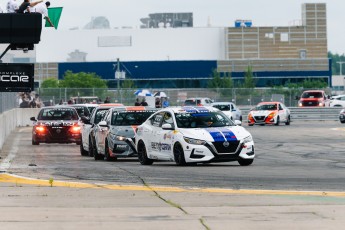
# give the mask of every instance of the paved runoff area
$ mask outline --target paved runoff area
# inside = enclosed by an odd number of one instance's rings
[[[323,189],[314,190],[302,189],[267,189],[271,184],[265,185],[263,190],[256,187],[252,189],[247,189],[243,186],[239,188],[218,188],[214,186],[204,187],[200,186],[186,186],[186,184],[167,186],[163,184],[154,185],[143,175],[144,183],[125,183],[99,180],[90,172],[89,176],[82,179],[61,176],[57,176],[55,165],[61,163],[62,159],[56,158],[43,168],[34,166],[40,162],[35,155],[28,152],[38,152],[29,148],[31,141],[30,130],[23,128],[19,128],[11,135],[0,153],[0,229],[134,229],[274,229],[343,229],[345,225],[345,192],[343,180],[339,179],[338,186],[333,186],[331,190]],[[206,170],[212,175],[217,175],[217,167],[177,167],[172,164],[164,165],[160,168],[146,167],[145,170],[188,170]],[[345,134],[342,125],[337,128],[337,124],[330,124],[331,128],[326,125],[320,128],[321,138],[328,137],[333,133],[340,140]],[[95,162],[90,159],[78,156],[77,146],[70,145],[73,149],[72,153],[80,162],[73,165],[79,170],[77,164],[90,166],[98,163],[103,164],[104,168],[108,167],[106,162]],[[259,160],[244,170],[256,172],[259,176],[266,169]],[[48,152],[55,148],[63,152],[67,146],[59,146],[39,145],[40,149]],[[250,131],[254,137],[259,133],[266,132],[269,127],[253,127]],[[230,164],[226,166],[232,172],[239,172],[244,169]],[[317,159],[318,163],[330,164],[331,160]],[[280,167],[283,170],[297,171],[291,163],[291,168]],[[263,154],[262,158],[268,161],[273,156]],[[135,162],[124,162],[124,164],[140,166]],[[324,175],[334,174],[325,169]],[[283,133],[283,127],[267,131],[278,130]],[[314,131],[311,135],[316,138],[318,131]],[[26,161],[31,162],[32,166],[24,165]],[[261,147],[267,153],[269,148],[267,142],[267,148]],[[24,142],[28,142],[26,147],[20,146]],[[307,145],[300,147],[304,151]],[[23,153],[23,148],[27,148],[27,152]],[[339,167],[342,162],[336,162]],[[167,174],[165,180],[170,180]],[[314,168],[312,172],[318,173]]]

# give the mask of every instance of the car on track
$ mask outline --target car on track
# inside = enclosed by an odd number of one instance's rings
[[[340,95],[336,96],[332,96],[329,104],[330,107],[345,107],[345,95]]]
[[[80,117],[84,116],[86,117],[90,117],[91,113],[89,110],[89,108],[84,104],[73,104],[68,106],[75,108],[79,116]]]
[[[137,127],[147,120],[157,109],[155,108],[140,106],[129,106],[125,107],[115,107],[110,109],[105,116],[102,121],[98,123],[95,128],[95,144],[93,149],[93,153],[95,160],[103,159],[108,161],[115,160],[119,157],[137,157],[136,152],[127,143],[127,141],[134,143],[134,138]]]
[[[189,98],[184,101],[184,106],[211,106],[213,102],[214,101],[209,98],[203,98],[200,97],[196,98]]]
[[[31,116],[30,120],[34,121],[32,132],[32,145],[38,145],[41,143],[75,143],[79,145],[81,142],[81,128],[79,124],[79,117],[76,110],[73,108],[65,106],[60,106],[58,107],[45,107],[40,110],[36,120],[36,118]]]
[[[212,106],[220,110],[225,114],[232,120],[238,120],[242,121],[242,113],[241,111],[234,103],[230,102],[214,102],[216,103],[212,103]]]
[[[222,112],[215,108],[211,107],[190,107],[172,107],[163,109],[153,114],[150,118],[137,128],[137,132],[135,136],[135,147],[137,151],[139,161],[143,165],[150,165],[155,161],[175,161],[176,165],[181,165],[203,163],[236,161],[241,165],[246,166],[252,164],[255,156],[254,151],[254,143],[251,135],[243,126],[238,126],[227,116]]]
[[[341,123],[345,123],[345,109],[342,109],[340,112],[339,116],[339,120]]]
[[[123,106],[123,104],[113,104],[109,103],[107,104],[101,104],[97,107],[95,109],[91,115],[91,117],[87,117],[83,116],[81,118],[82,123],[81,128],[81,136],[82,142],[80,146],[80,152],[82,156],[88,156],[93,157],[93,153],[94,135],[94,129],[97,124],[101,121],[107,112],[110,108],[115,107]]]
[[[290,125],[291,120],[291,116],[290,111],[283,103],[279,102],[260,102],[255,108],[251,109],[251,110],[248,115],[248,126],[252,126],[256,124],[261,125],[269,124],[278,125],[283,121],[286,125]]]
[[[326,95],[325,91],[321,90],[306,90],[308,91],[304,91],[300,97],[298,97],[299,101],[298,102],[298,106],[301,107],[325,107],[329,106],[329,96]]]

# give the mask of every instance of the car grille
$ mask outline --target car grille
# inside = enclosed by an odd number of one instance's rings
[[[214,142],[212,143],[215,147],[218,153],[232,153],[236,152],[237,149],[240,142],[241,141],[229,141],[229,146],[227,147],[224,146],[224,142]]]
[[[304,101],[303,103],[302,101],[302,106],[318,106],[319,104],[319,102],[317,101]]]
[[[254,116],[254,119],[257,121],[264,121],[265,120],[265,116]]]
[[[68,138],[67,135],[67,134],[69,127],[48,127],[49,132],[51,137],[51,139],[56,140],[63,140]]]

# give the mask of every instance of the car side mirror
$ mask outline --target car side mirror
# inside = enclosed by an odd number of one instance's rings
[[[35,117],[31,117],[30,120],[33,121],[37,121]]]
[[[163,130],[174,130],[174,128],[172,124],[163,124],[162,127]]]
[[[90,124],[90,119],[89,118],[85,116],[81,116],[81,121],[85,124]]]
[[[105,121],[100,121],[98,124],[99,126],[104,127],[108,127],[107,122]]]

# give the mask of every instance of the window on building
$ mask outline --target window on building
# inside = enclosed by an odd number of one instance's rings
[[[265,36],[267,38],[273,39],[274,38],[274,34],[272,33],[266,33]]]
[[[289,40],[289,34],[287,33],[282,33],[281,32],[280,37],[281,42],[288,42]]]

